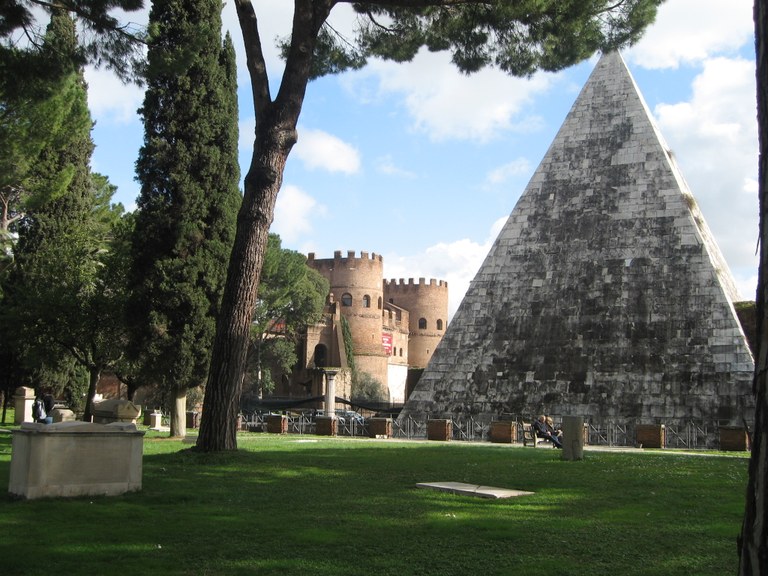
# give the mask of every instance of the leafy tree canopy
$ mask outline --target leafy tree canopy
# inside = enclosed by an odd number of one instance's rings
[[[132,76],[133,68],[141,62],[140,46],[143,33],[138,25],[121,22],[116,14],[140,10],[143,6],[143,0],[4,0],[0,5],[0,76],[11,74],[15,79],[28,77],[34,73],[28,67],[30,61],[27,57],[35,57],[37,49],[42,45],[47,17],[56,12],[68,12],[75,16],[80,25],[78,49],[71,53],[62,51],[57,57],[71,58],[77,67],[88,63],[113,70],[122,78],[126,79]],[[43,66],[45,61],[39,58],[34,62],[38,66]]]
[[[259,294],[251,328],[251,348],[249,356],[248,377],[260,388],[267,391],[273,388],[271,369],[287,374],[296,362],[296,342],[298,334],[308,326],[319,321],[329,289],[328,281],[320,274],[306,265],[306,257],[298,252],[282,248],[280,236],[270,233],[263,269]]]
[[[411,61],[421,47],[434,51],[451,51],[453,63],[463,72],[473,73],[487,66],[494,66],[512,75],[527,76],[538,70],[556,71],[579,62],[598,51],[608,51],[637,41],[649,23],[654,20],[657,8],[663,0],[394,0],[375,2],[353,2],[353,8],[359,15],[355,40],[346,39],[325,22],[318,33],[310,76],[315,77],[362,67],[368,57],[379,57],[400,62]],[[284,58],[288,57],[292,40],[288,38],[280,41]]]

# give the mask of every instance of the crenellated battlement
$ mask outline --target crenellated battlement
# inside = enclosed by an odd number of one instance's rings
[[[398,289],[428,288],[433,289],[443,289],[447,290],[448,286],[447,281],[430,278],[428,282],[423,277],[418,279],[418,283],[412,278],[408,278],[407,281],[402,278],[398,279],[384,280],[384,288],[388,291],[398,291]]]
[[[345,262],[368,261],[378,261],[379,263],[383,263],[383,257],[379,254],[366,252],[361,250],[359,259],[356,256],[356,251],[352,250],[347,251],[346,257],[342,256],[342,251],[339,250],[334,252],[333,258],[323,259],[316,259],[315,253],[311,252],[307,254],[307,259],[308,263],[314,262],[337,261]]]

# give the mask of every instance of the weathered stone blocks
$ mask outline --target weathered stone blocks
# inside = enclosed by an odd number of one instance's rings
[[[143,432],[138,431],[134,424],[116,423],[105,425],[77,421],[49,424],[26,423],[13,432],[9,494],[28,499],[47,497],[65,497],[91,495],[114,495],[141,490],[142,482]]]

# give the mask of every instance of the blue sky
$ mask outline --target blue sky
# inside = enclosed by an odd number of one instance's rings
[[[284,247],[326,258],[338,250],[383,254],[385,278],[435,278],[449,281],[451,315],[555,135],[596,62],[596,58],[557,74],[537,74],[529,79],[511,78],[491,69],[467,77],[454,70],[445,54],[421,53],[408,65],[374,61],[363,70],[317,80],[310,85],[299,125],[299,141],[289,159],[272,229],[281,235]],[[622,54],[702,210],[745,299],[754,299],[757,271],[757,138],[752,0],[667,0],[641,42]],[[122,85],[107,72],[88,70],[89,100],[95,121],[93,167],[118,186],[117,201],[134,208],[139,186],[134,179],[134,164],[144,135],[137,110],[143,100],[140,88]],[[227,4],[222,15],[238,49],[240,120],[240,160],[244,172],[250,159],[254,121],[238,25],[233,5]],[[262,37],[269,40],[288,31],[293,3],[285,0],[259,0],[255,4]],[[350,31],[354,17],[347,6],[337,6],[330,19],[336,29]],[[266,51],[274,91],[282,67],[271,42]]]

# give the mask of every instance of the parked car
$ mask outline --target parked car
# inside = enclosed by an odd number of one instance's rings
[[[337,410],[336,412],[337,416],[343,423],[347,421],[351,423],[353,422],[360,426],[363,426],[365,422],[365,419],[362,415],[355,411],[351,411]]]

